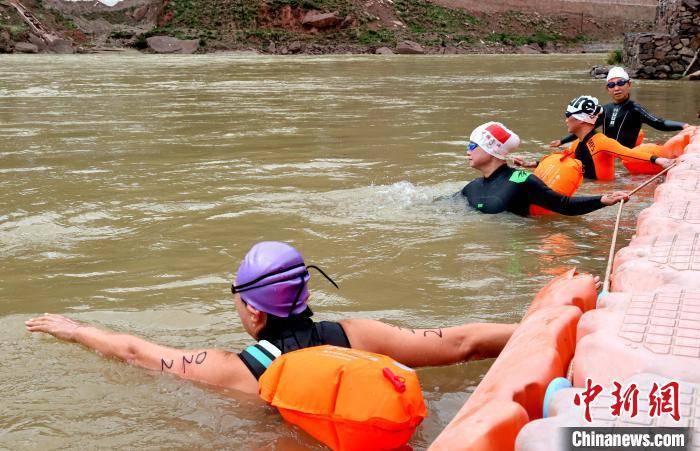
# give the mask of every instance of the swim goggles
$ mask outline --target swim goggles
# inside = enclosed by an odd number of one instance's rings
[[[627,80],[622,79],[615,82],[608,82],[606,85],[607,88],[610,89],[614,88],[616,86],[621,87],[630,82]]]
[[[293,312],[305,285],[304,281],[305,277],[309,275],[308,268],[312,268],[316,270],[321,274],[332,284],[339,290],[339,286],[322,270],[314,265],[307,265],[300,263],[268,273],[250,281],[237,286],[232,283],[231,290],[233,294],[239,293],[279,283],[293,280],[299,278],[300,283],[294,300],[289,311],[290,316]],[[293,269],[304,267],[304,271],[297,275],[291,275],[285,278],[273,280],[266,283],[257,284],[267,278],[293,270]]]
[[[582,110],[577,110],[579,111],[572,112],[568,112],[568,111],[564,113],[566,118],[568,118],[572,116],[577,114],[584,113],[584,111]]]
[[[476,143],[472,141],[470,141],[467,146],[467,152],[470,152],[475,150],[475,149],[480,146]]]

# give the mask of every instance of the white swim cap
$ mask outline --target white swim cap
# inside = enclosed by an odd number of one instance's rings
[[[504,160],[509,152],[516,149],[520,144],[520,140],[519,136],[507,128],[503,124],[496,122],[489,122],[480,126],[473,130],[470,136],[470,141],[476,144],[489,154],[499,159]]]
[[[624,80],[629,80],[629,76],[627,72],[621,67],[612,67],[609,71],[607,76],[606,81],[610,81],[612,79],[616,78],[620,78]]]
[[[566,108],[566,118],[572,116],[576,119],[591,124],[595,124],[598,116],[602,110],[597,98],[590,96],[583,95],[572,100]]]

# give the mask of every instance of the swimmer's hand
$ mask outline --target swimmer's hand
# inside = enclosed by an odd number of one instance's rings
[[[602,283],[599,276],[594,276],[594,280],[596,291],[601,289]]]
[[[616,204],[620,202],[627,202],[629,199],[628,193],[623,191],[617,191],[612,193],[601,196],[601,201],[604,205],[609,206]]]
[[[665,169],[672,165],[674,161],[675,160],[666,158],[658,157],[660,158],[656,158],[655,163]]]
[[[533,168],[537,167],[537,162],[529,161],[527,161],[519,157],[513,157],[513,162],[515,166],[526,168]]]
[[[562,145],[561,140],[554,140],[549,143],[549,147],[550,147],[554,148],[559,147]]]
[[[219,349],[193,349],[189,350],[172,348],[147,341],[136,336],[104,330],[73,320],[61,315],[47,313],[24,322],[28,331],[47,333],[61,340],[77,343],[95,351],[102,356],[108,358],[115,358],[129,364],[156,372],[172,374],[183,379],[194,380],[208,385],[239,390],[250,393],[258,393],[259,387],[256,379],[241,360],[233,353]]]
[[[61,315],[45,313],[44,315],[31,319],[25,322],[27,330],[31,332],[41,332],[49,334],[61,340],[71,342],[75,341],[75,332],[78,328],[83,327],[83,324]]]

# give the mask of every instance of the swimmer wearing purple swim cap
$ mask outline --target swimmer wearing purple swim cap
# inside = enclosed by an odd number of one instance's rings
[[[306,266],[300,253],[290,245],[279,242],[269,241],[255,244],[244,258],[238,270],[232,292],[239,293],[243,301],[261,311],[280,317],[287,317],[301,313],[305,310],[309,294],[307,285],[310,275],[307,268],[313,268],[319,271],[337,288],[335,282],[316,266]]]
[[[403,324],[399,326],[368,319],[345,319],[335,322],[311,320],[313,313],[309,307],[309,268],[316,269],[332,283],[337,286],[323,271],[312,265],[306,265],[300,253],[289,244],[269,241],[255,244],[241,262],[232,287],[233,301],[244,329],[257,341],[238,354],[220,349],[178,349],[156,344],[132,335],[111,332],[55,314],[45,314],[26,321],[27,331],[48,333],[64,341],[79,343],[107,357],[113,357],[137,366],[214,386],[258,394],[258,378],[278,355],[298,349],[327,344],[357,349],[386,355],[409,367],[448,365],[472,360],[496,357],[503,348],[518,324],[476,323],[433,329],[411,329]]]

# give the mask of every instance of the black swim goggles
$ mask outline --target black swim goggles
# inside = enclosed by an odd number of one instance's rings
[[[616,86],[621,87],[630,82],[630,80],[626,80],[622,79],[615,82],[609,82],[605,85],[608,89],[612,89]]]
[[[293,280],[299,277],[300,283],[294,300],[289,311],[289,316],[293,313],[305,285],[304,280],[305,276],[310,276],[308,269],[312,268],[316,270],[338,289],[339,287],[325,272],[315,265],[307,265],[300,263],[262,275],[250,281],[237,286],[234,284],[231,285],[231,290],[233,294],[239,293],[279,283]],[[293,270],[303,267],[304,271],[297,275],[293,275],[280,279],[257,285],[256,284],[267,278]]]
[[[593,109],[593,111],[586,111],[582,109],[577,111],[571,112],[566,111],[564,114],[567,119],[572,116],[578,114],[583,113],[590,116],[596,116],[601,113],[601,108],[602,107],[598,106]]]

